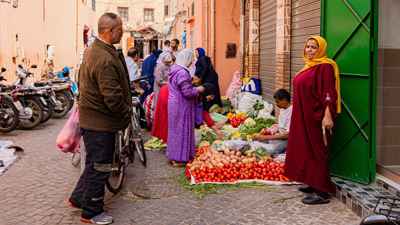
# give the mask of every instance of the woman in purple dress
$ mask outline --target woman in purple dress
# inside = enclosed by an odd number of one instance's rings
[[[189,72],[189,68],[193,62],[193,51],[190,49],[185,49],[178,53],[176,60],[176,64],[171,67],[169,77],[169,87],[168,110],[168,132],[167,157],[173,166],[182,166],[187,162],[194,158],[195,152],[195,137],[194,133],[195,125],[195,119],[196,99],[200,93],[204,92],[204,86],[196,87],[192,86],[192,79]]]

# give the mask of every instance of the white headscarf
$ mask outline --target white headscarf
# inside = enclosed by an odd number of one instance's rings
[[[171,52],[167,51],[165,51],[161,53],[158,59],[157,63],[163,63],[165,64],[167,62],[171,62],[173,61],[173,57]]]
[[[176,64],[181,66],[185,68],[189,71],[191,70],[188,67],[192,64],[194,57],[194,53],[192,49],[184,49],[180,51],[176,57]]]

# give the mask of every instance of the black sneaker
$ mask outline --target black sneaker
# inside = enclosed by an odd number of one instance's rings
[[[315,189],[311,188],[313,187],[308,186],[305,186],[298,188],[299,191],[307,194],[311,194],[316,192]]]
[[[312,194],[302,199],[302,203],[304,204],[311,205],[325,204],[330,203],[330,201],[329,199],[324,197],[317,194]]]

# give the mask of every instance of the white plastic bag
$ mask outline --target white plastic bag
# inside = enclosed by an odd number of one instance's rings
[[[257,117],[259,118],[263,118],[267,119],[269,118],[273,118],[273,116],[271,114],[274,108],[273,104],[268,103],[270,102],[264,101],[263,100],[264,108],[261,110],[260,110]]]
[[[248,112],[252,110],[257,101],[262,101],[262,96],[253,94],[248,92],[242,92],[239,94],[238,111],[241,112]]]

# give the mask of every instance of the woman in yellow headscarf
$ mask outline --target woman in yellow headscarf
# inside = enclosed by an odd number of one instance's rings
[[[340,87],[339,70],[337,64],[331,59],[327,58],[326,52],[327,46],[326,40],[319,36],[313,36],[307,40],[304,50],[304,56],[305,66],[295,77],[293,83],[294,90],[293,103],[293,109],[286,156],[285,173],[289,179],[303,183],[307,186],[298,189],[307,194],[302,201],[305,204],[320,204],[329,203],[329,194],[335,190],[330,178],[328,156],[328,146],[336,115],[341,112],[340,101]]]

